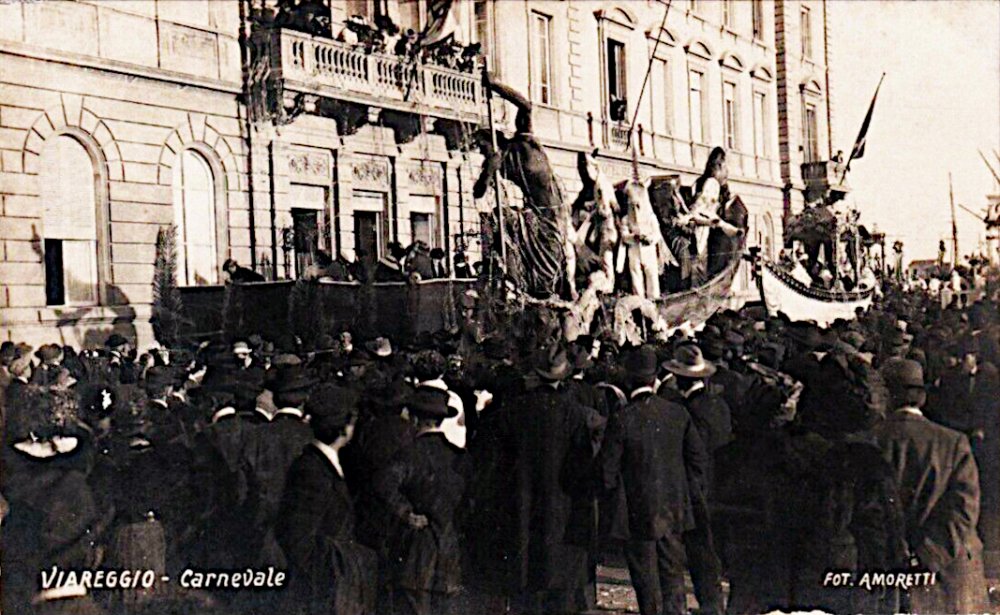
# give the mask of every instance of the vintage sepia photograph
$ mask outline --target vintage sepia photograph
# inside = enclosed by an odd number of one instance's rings
[[[1000,614],[1000,0],[0,0],[0,615],[778,615]]]

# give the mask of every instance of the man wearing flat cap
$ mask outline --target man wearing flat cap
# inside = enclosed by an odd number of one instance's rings
[[[357,415],[358,396],[349,389],[326,383],[317,388],[306,404],[314,439],[294,462],[288,473],[287,487],[282,498],[274,532],[288,562],[289,586],[285,594],[291,612],[348,615],[373,612],[376,588],[377,566],[374,552],[357,542],[355,534],[355,510],[340,461],[339,451],[352,439]]]
[[[107,368],[114,380],[124,384],[133,384],[139,381],[140,371],[135,362],[135,349],[128,339],[117,333],[112,333],[105,342],[105,350],[107,358]]]
[[[461,583],[461,543],[456,514],[465,492],[468,463],[465,451],[451,442],[442,430],[442,421],[457,415],[457,410],[450,405],[448,391],[427,387],[417,387],[405,405],[416,432],[416,439],[398,452],[392,462],[375,479],[375,491],[394,516],[389,558],[393,564],[391,572],[394,612],[403,614],[432,615],[451,612],[450,604]]]
[[[600,460],[602,479],[606,490],[624,489],[628,512],[628,540],[624,549],[641,615],[686,614],[683,533],[695,527],[692,490],[700,489],[707,463],[707,454],[698,431],[684,407],[658,396],[654,391],[658,369],[656,354],[652,347],[646,346],[630,351],[624,358],[630,391],[628,405],[611,416]]]
[[[906,519],[907,540],[911,555],[911,564],[919,569],[936,573],[936,584],[911,589],[909,594],[911,611],[923,613],[977,613],[987,611],[982,545],[976,529],[980,508],[979,474],[966,435],[929,421],[920,411],[926,401],[923,371],[918,362],[895,358],[886,362],[881,371],[889,391],[891,412],[874,430],[885,457],[895,470]]]

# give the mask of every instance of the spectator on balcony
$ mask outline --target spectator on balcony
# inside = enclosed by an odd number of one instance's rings
[[[374,277],[374,282],[404,282],[407,278],[404,272],[402,261],[406,256],[406,252],[399,243],[394,242],[388,245],[388,253],[378,261],[375,268]]]
[[[454,258],[455,268],[455,277],[465,279],[473,277],[473,273],[470,267],[465,252],[460,249],[455,252]]]
[[[433,262],[429,254],[429,248],[424,241],[418,240],[410,247],[406,261],[405,269],[411,278],[417,280],[426,280],[434,278]]]
[[[445,259],[446,255],[444,251],[440,248],[435,248],[430,251],[430,256],[432,263],[433,277],[437,279],[445,278],[449,277],[447,264]]]
[[[264,282],[265,280],[262,275],[248,268],[240,266],[234,259],[228,259],[224,262],[223,269],[229,276],[229,282],[236,283]]]
[[[330,10],[321,0],[285,0],[279,4],[276,24],[280,27],[307,33],[316,36],[328,38],[332,37]]]

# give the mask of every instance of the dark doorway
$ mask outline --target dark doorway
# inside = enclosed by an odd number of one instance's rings
[[[373,261],[380,257],[380,244],[379,240],[380,214],[376,212],[354,211],[355,250],[359,262],[363,257]]]
[[[319,212],[315,210],[303,209],[291,209],[294,228],[294,249],[295,255],[296,277],[301,277],[307,268],[315,262],[316,254],[319,249]]]

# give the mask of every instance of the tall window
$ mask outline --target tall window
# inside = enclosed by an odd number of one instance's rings
[[[805,107],[804,130],[804,154],[806,163],[818,160],[818,135],[817,110],[815,105],[811,103],[806,103]]]
[[[805,58],[811,58],[813,54],[812,27],[811,22],[811,12],[808,7],[802,6],[800,10],[800,26],[801,48],[801,55]]]
[[[532,69],[532,84],[533,98],[543,104],[552,104],[552,83],[553,79],[551,50],[552,44],[552,20],[550,16],[535,12],[531,13],[532,24],[532,56],[533,60]]]
[[[733,82],[723,82],[723,89],[724,132],[724,139],[727,150],[735,150],[739,147],[737,138],[738,128],[737,93],[736,86]]]
[[[752,0],[752,16],[753,38],[756,40],[763,40],[764,36],[764,9],[763,0]]]
[[[722,4],[723,18],[723,23],[726,27],[733,28],[735,21],[735,8],[733,0],[723,0]]]
[[[85,305],[98,303],[98,287],[97,204],[94,162],[82,143],[67,135],[59,135],[46,144],[41,156],[40,179],[40,195],[43,207],[42,229],[46,279],[46,305]]]
[[[767,148],[766,144],[767,126],[766,120],[767,116],[767,106],[766,93],[757,91],[759,92],[754,92],[753,101],[754,143],[754,153],[757,158],[766,158]]]
[[[697,143],[705,143],[707,130],[705,113],[704,80],[704,73],[697,70],[689,70],[689,109],[691,129],[691,141]]]
[[[474,17],[476,42],[481,43],[483,51],[487,55],[490,70],[496,70],[495,58],[493,54],[494,47],[493,40],[493,30],[491,14],[492,5],[490,0],[474,0]]]
[[[177,230],[178,262],[177,271],[178,283],[182,285],[202,285],[217,284],[218,278],[216,223],[215,183],[212,171],[206,159],[194,150],[186,149],[180,154],[179,169],[175,169],[173,191],[175,222]]]
[[[661,66],[662,92],[661,99],[663,118],[661,129],[663,134],[673,134],[673,100],[671,68],[670,63],[666,61],[660,61]]]
[[[627,117],[627,95],[626,66],[625,45],[619,41],[607,39],[607,63],[608,101],[611,120],[624,121]]]

